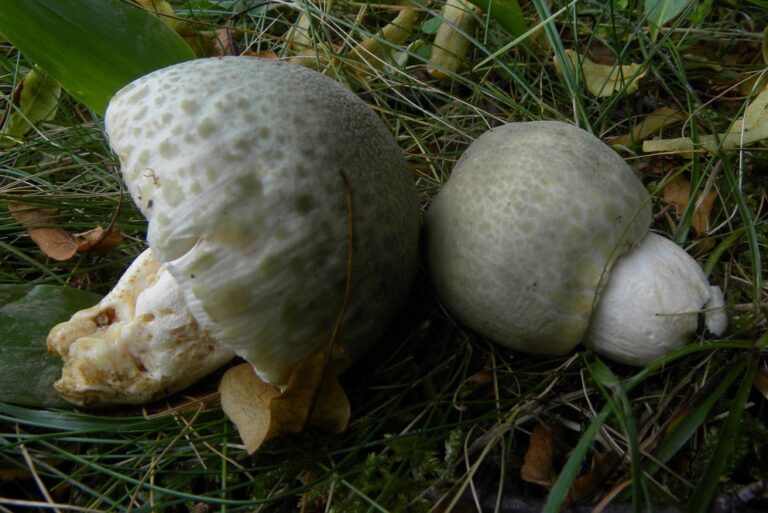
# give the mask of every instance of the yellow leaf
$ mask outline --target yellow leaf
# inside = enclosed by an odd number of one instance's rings
[[[459,69],[471,46],[471,42],[464,34],[474,34],[477,23],[476,15],[482,12],[479,8],[464,0],[447,0],[443,8],[442,15],[443,20],[436,33],[427,69],[431,76],[438,79],[446,78]]]
[[[664,128],[687,119],[686,115],[678,109],[673,107],[662,107],[647,115],[639,124],[633,127],[629,134],[622,135],[614,138],[609,141],[612,146],[628,146],[641,141],[658,132]]]
[[[649,152],[679,153],[685,156],[691,156],[693,151],[700,150],[715,152],[719,148],[725,150],[737,149],[752,143],[768,138],[768,89],[764,89],[748,106],[743,117],[735,121],[727,132],[715,136],[709,135],[700,137],[696,145],[690,137],[645,141],[643,145],[643,152]]]
[[[264,382],[257,377],[250,364],[242,364],[228,370],[223,377],[220,385],[221,403],[224,411],[237,428],[249,454],[253,453],[267,440],[285,433],[298,433],[311,426],[335,433],[345,430],[350,417],[350,406],[346,395],[338,382],[338,375],[347,364],[341,359],[333,359],[326,365],[325,352],[319,351],[300,363],[292,373],[284,391]]]
[[[607,97],[619,93],[631,94],[638,89],[640,81],[648,70],[642,70],[642,66],[638,64],[620,65],[622,66],[599,64],[584,56],[580,56],[575,50],[568,49],[564,51],[575,69],[580,68],[585,85],[591,94],[598,97]],[[556,58],[555,65],[558,73],[562,75],[564,71]]]
[[[18,100],[14,102],[15,108],[10,115],[2,131],[2,135],[12,138],[19,138],[39,122],[53,118],[56,112],[61,92],[61,88],[58,82],[42,70],[31,69],[18,86]]]
[[[374,68],[379,68],[383,61],[383,57],[389,47],[402,44],[410,37],[414,30],[420,15],[420,10],[412,7],[408,7],[401,9],[394,19],[374,35],[370,36],[347,52],[347,59],[362,61]]]
[[[141,7],[156,14],[158,18],[175,31],[179,32],[179,29],[184,25],[184,21],[178,18],[172,6],[165,0],[136,0]]]

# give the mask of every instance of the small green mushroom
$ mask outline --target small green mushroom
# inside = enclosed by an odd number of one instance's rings
[[[686,343],[696,329],[698,313],[707,316],[710,332],[723,333],[726,323],[720,290],[709,286],[697,262],[676,245],[648,232],[651,220],[650,200],[644,187],[624,161],[599,139],[576,127],[559,122],[541,121],[503,125],[482,135],[467,149],[431,206],[426,219],[428,262],[434,287],[446,308],[467,326],[498,343],[523,352],[552,355],[568,354],[583,339],[598,352],[630,364],[643,365]],[[674,265],[685,271],[670,271]]]

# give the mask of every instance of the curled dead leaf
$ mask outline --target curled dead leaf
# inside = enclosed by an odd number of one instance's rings
[[[608,480],[621,462],[621,456],[615,452],[595,454],[592,459],[590,470],[587,474],[581,475],[572,482],[569,498],[575,502],[579,502],[588,498],[600,489],[604,483]]]
[[[465,380],[457,396],[464,399],[490,384],[493,383],[494,375],[493,371],[490,369],[484,369],[471,375]]]
[[[345,430],[350,419],[350,406],[347,396],[338,382],[338,376],[347,364],[340,359],[332,359],[326,366],[325,355],[321,350],[300,363],[291,375],[285,390],[281,390],[260,380],[249,363],[230,368],[224,375],[219,388],[223,410],[237,428],[249,454],[254,453],[266,440],[287,433],[298,433],[311,426],[335,433]]]
[[[411,7],[407,7],[400,10],[395,18],[378,32],[362,41],[349,51],[346,56],[349,62],[357,61],[364,63],[371,68],[376,69],[380,68],[383,63],[383,57],[388,49],[393,45],[403,44],[415,30],[421,13],[419,9]]]
[[[73,234],[58,225],[56,218],[58,213],[57,209],[42,208],[16,203],[12,203],[7,206],[13,218],[25,228],[30,237],[46,255],[58,261],[68,260],[78,253],[92,252],[98,254],[102,254],[113,250],[123,239],[119,232],[112,230],[106,230],[99,226],[89,231],[78,234]]]
[[[113,250],[122,242],[123,238],[119,232],[113,230],[105,229],[100,225],[88,231],[71,235],[77,244],[77,252],[83,253],[88,252],[96,254],[102,254],[107,253]]]
[[[442,11],[442,21],[436,34],[427,69],[428,73],[435,79],[445,79],[460,68],[471,46],[471,42],[464,34],[474,34],[477,24],[477,16],[481,14],[482,10],[466,0],[447,0]]]
[[[554,470],[553,463],[555,452],[555,440],[552,431],[538,423],[533,429],[530,436],[529,445],[524,457],[524,461],[521,470],[521,478],[526,481],[541,485],[548,489],[551,488],[555,481],[557,476]]]
[[[755,375],[753,383],[754,387],[768,400],[768,374],[763,370],[759,370]]]

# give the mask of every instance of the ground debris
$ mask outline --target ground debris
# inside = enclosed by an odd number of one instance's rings
[[[476,487],[477,494],[474,498],[469,486],[464,488],[459,499],[455,500],[454,487],[445,480],[435,484],[425,495],[428,500],[432,501],[437,505],[431,511],[438,513],[462,513],[466,512],[487,513],[540,513],[544,508],[546,500],[512,495],[504,496],[499,500],[496,494],[485,492],[483,487]],[[766,482],[762,480],[745,486],[734,492],[720,495],[712,503],[707,513],[733,513],[758,511],[748,507],[752,503],[763,500],[767,489]],[[601,509],[601,513],[633,513],[633,503],[611,503]],[[572,504],[563,507],[560,513],[592,513],[595,505],[585,504]],[[652,510],[656,513],[684,513],[681,509],[674,505],[658,503],[652,503]]]

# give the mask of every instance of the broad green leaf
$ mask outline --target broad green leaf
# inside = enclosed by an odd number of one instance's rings
[[[73,313],[96,304],[101,299],[99,295],[67,287],[44,285],[0,285],[0,401],[30,406],[62,406],[66,405],[51,385],[60,377],[62,364],[60,359],[49,354],[46,347],[47,334],[53,326],[70,318]]]
[[[528,28],[523,12],[517,0],[469,0],[474,4],[490,14],[498,23],[501,26],[514,36],[519,36],[526,32]]]
[[[644,12],[651,31],[651,35],[655,38],[659,28],[661,27],[684,11],[694,0],[645,0]]]
[[[61,92],[61,88],[58,82],[43,70],[31,69],[20,83],[20,92],[17,106],[11,113],[6,124],[3,128],[2,135],[13,138],[18,138],[22,136],[36,124],[40,121],[51,119],[55,114]]]
[[[29,58],[55,78],[74,97],[101,115],[110,97],[127,83],[154,70],[182,61],[193,59],[194,55],[188,45],[169,27],[155,16],[127,2],[116,0],[73,0],[64,2],[59,0],[0,0],[0,34]]]

